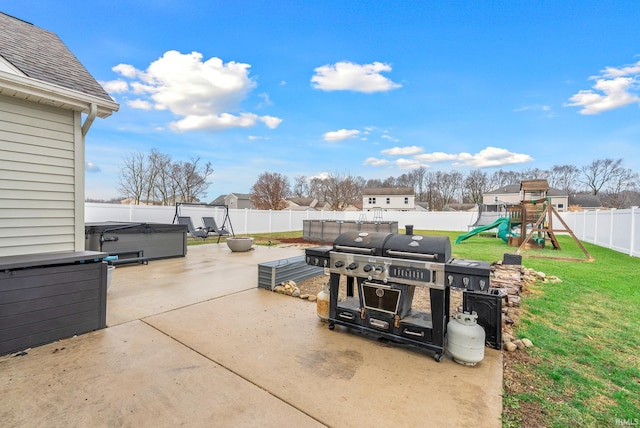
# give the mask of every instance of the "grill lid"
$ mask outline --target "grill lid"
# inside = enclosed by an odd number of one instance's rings
[[[365,232],[351,231],[340,234],[334,241],[334,251],[339,252],[345,252],[380,256],[385,242],[393,235],[391,233],[377,232]]]
[[[451,246],[449,237],[443,236],[405,235],[397,234],[392,236],[385,242],[382,255],[387,257],[411,259],[436,262],[439,263],[446,263],[451,257]]]

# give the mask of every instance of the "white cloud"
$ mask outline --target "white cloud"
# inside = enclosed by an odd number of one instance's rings
[[[382,138],[390,141],[396,143],[400,141],[399,139],[391,136],[387,134],[384,134],[380,137]]]
[[[219,58],[213,57],[203,62],[203,55],[195,51],[187,55],[176,51],[166,51],[162,57],[151,63],[145,71],[136,70],[132,65],[123,64],[113,67],[114,71],[131,80],[129,84],[132,92],[140,96],[138,100],[129,103],[133,108],[167,110],[182,118],[170,124],[173,130],[220,130],[229,128],[254,126],[259,120],[271,128],[277,127],[282,120],[271,116],[259,117],[252,113],[239,113],[241,103],[256,84],[249,76],[250,65],[233,61],[225,63]],[[265,94],[261,94],[265,105],[270,102]]]
[[[610,110],[622,107],[629,104],[640,102],[640,97],[630,92],[636,82],[632,77],[617,77],[609,80],[605,79],[598,79],[593,87],[596,90],[581,90],[570,98],[571,103],[564,104],[567,106],[576,106],[583,107],[580,111],[581,114],[586,115],[598,114]]]
[[[346,61],[339,62],[334,65],[325,65],[315,69],[315,75],[311,78],[312,86],[317,89],[328,91],[347,90],[368,93],[389,91],[401,87],[400,84],[395,83],[381,74],[383,72],[388,72],[392,70],[391,66],[387,64],[378,62],[362,65]]]
[[[390,156],[405,155],[415,155],[410,158],[400,158],[394,161],[395,165],[402,169],[408,170],[423,167],[428,168],[432,163],[449,162],[454,166],[464,166],[476,168],[493,167],[514,164],[526,163],[533,161],[532,157],[526,154],[514,153],[502,148],[488,147],[474,154],[464,152],[458,153],[446,153],[442,152],[420,153],[422,149],[416,146],[401,148],[395,148],[382,151],[382,154]],[[377,166],[386,165],[391,162],[384,159],[370,157],[363,162],[368,165]]]
[[[234,115],[227,113],[223,113],[219,115],[212,114],[210,115],[190,115],[181,120],[170,123],[170,127],[174,130],[179,131],[204,130],[220,130],[232,128],[246,128],[254,126],[259,118],[257,115],[250,113],[245,113],[238,115]]]
[[[621,77],[631,75],[635,75],[640,74],[640,60],[634,64],[629,66],[625,66],[621,68],[610,67],[606,67],[602,74],[605,77],[615,78],[616,77]]]
[[[432,152],[434,153],[421,154],[414,157],[419,160],[424,162],[433,163],[459,160],[461,156],[469,155],[467,153],[457,154],[450,154],[442,152]]]
[[[138,99],[134,99],[136,100],[131,100],[127,101],[127,105],[131,107],[137,109],[146,110],[150,110],[154,107],[153,106],[149,101]]]
[[[536,111],[549,112],[552,110],[550,106],[546,105],[528,105],[530,106],[525,106],[514,109],[515,112]]]
[[[619,68],[615,67],[607,67],[602,71],[600,76],[593,76],[589,79],[596,81],[591,90],[581,90],[569,98],[570,103],[563,104],[567,106],[583,107],[579,112],[584,115],[591,115],[596,114],[626,106],[626,105],[640,102],[640,98],[636,93],[638,86],[638,77],[640,77],[640,60],[637,63]]]
[[[430,166],[418,160],[414,157],[413,159],[409,159],[401,158],[396,160],[395,163],[400,169],[405,170],[411,170],[416,169],[422,167],[428,167]]]
[[[416,146],[408,146],[404,147],[396,147],[389,149],[382,150],[381,153],[385,155],[392,156],[398,156],[415,155],[423,152],[423,148]]]
[[[311,179],[316,179],[325,180],[330,178],[331,176],[332,175],[328,172],[323,172],[319,173],[309,177]]]
[[[341,129],[337,131],[332,131],[328,132],[323,135],[323,139],[328,142],[334,142],[341,141],[346,139],[353,138],[360,134],[360,130],[353,130]]]
[[[101,82],[102,87],[104,88],[106,92],[110,94],[127,92],[129,89],[128,83],[121,79],[116,79],[116,80]]]
[[[363,163],[365,165],[380,166],[384,166],[390,164],[390,161],[389,161],[385,159],[380,159],[372,157],[368,157]]]
[[[278,127],[282,121],[282,119],[276,117],[270,116],[263,116],[258,119],[262,122],[270,129],[274,129]]]
[[[271,138],[262,136],[249,135],[248,138],[248,139],[252,141],[259,140],[268,140]]]
[[[132,66],[127,64],[119,64],[119,65],[112,67],[112,71],[122,75],[122,76],[130,78],[134,78],[138,76],[139,72],[136,68]]]

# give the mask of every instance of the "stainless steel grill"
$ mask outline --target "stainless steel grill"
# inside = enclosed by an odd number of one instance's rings
[[[415,235],[401,235],[379,232],[354,232],[341,233],[335,240],[332,247],[318,247],[307,250],[307,263],[330,268],[330,303],[329,328],[334,329],[336,324],[358,329],[396,342],[409,344],[435,351],[435,360],[439,362],[444,350],[446,330],[449,314],[450,287],[485,292],[489,290],[489,263],[469,260],[451,259],[451,245],[448,237]],[[421,287],[429,296],[429,308],[414,308],[413,303],[416,287]]]

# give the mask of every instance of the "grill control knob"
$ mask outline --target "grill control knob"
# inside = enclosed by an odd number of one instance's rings
[[[379,273],[383,272],[384,268],[384,267],[380,265],[375,267],[376,272]]]
[[[340,268],[344,266],[344,262],[340,260],[339,260],[335,262],[335,266],[336,268]]]
[[[364,266],[363,269],[364,272],[370,272],[373,268],[374,267],[368,264]]]
[[[347,268],[349,270],[354,270],[358,268],[358,264],[356,262],[352,262]]]

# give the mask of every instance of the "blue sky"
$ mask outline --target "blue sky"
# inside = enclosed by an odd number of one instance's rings
[[[86,138],[86,197],[114,198],[123,157],[133,151],[149,152],[153,147],[179,161],[198,156],[215,168],[206,201],[230,192],[247,193],[262,172],[278,172],[292,179],[297,175],[348,174],[371,178],[396,177],[420,166],[435,170],[517,170],[571,164],[581,167],[598,158],[623,158],[627,168],[640,172],[640,41],[637,30],[640,2],[634,1],[262,1],[57,1],[0,1],[0,10],[56,33],[120,105],[120,111],[105,120],[96,120]]]

